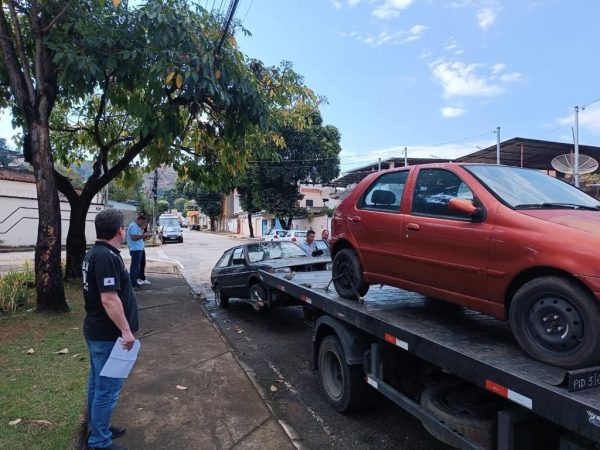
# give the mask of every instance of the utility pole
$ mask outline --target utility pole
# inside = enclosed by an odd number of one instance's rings
[[[579,188],[579,124],[578,126],[579,120],[578,121],[579,111],[579,107],[575,105],[574,109],[575,113],[575,120],[574,143],[574,162],[573,166],[574,182],[575,187]]]
[[[407,148],[405,145],[404,150],[404,165],[405,167],[408,166],[407,152]]]
[[[232,0],[229,7],[224,28],[222,32],[221,38],[219,42],[215,51],[215,56],[219,55],[221,48],[227,35],[228,30],[238,5],[239,0]]]
[[[157,236],[156,218],[157,208],[157,198],[158,176],[158,169],[156,168],[154,172],[154,177],[152,190],[153,206],[153,219],[152,223],[153,225],[152,236],[153,244],[156,244]]]
[[[500,127],[497,127],[496,131],[497,137],[497,148],[496,152],[497,160],[497,165],[500,165]]]
[[[378,171],[381,171],[381,157],[379,157],[378,167]]]

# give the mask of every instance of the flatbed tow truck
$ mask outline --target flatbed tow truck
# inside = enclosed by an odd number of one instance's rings
[[[327,400],[340,412],[350,412],[378,394],[368,392],[368,385],[420,420],[431,434],[452,446],[463,449],[561,449],[600,449],[600,368],[566,370],[533,360],[520,350],[513,338],[508,324],[492,317],[396,288],[373,286],[362,301],[340,298],[331,284],[331,271],[287,274],[259,271],[259,277],[268,290],[271,303],[283,298],[302,304],[307,318],[314,326],[313,343],[313,369],[318,370],[322,389]]]

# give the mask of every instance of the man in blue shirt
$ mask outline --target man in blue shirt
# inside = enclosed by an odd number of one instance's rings
[[[311,230],[308,230],[305,241],[299,243],[299,246],[306,252],[308,256],[313,256],[313,253],[316,249],[314,241],[315,237],[315,231]]]
[[[142,214],[140,214],[135,221],[128,226],[127,233],[127,242],[131,258],[130,271],[131,284],[135,288],[141,288],[138,282],[138,278],[140,271],[142,256],[144,249],[144,240],[152,235],[143,231],[147,224],[147,218]]]

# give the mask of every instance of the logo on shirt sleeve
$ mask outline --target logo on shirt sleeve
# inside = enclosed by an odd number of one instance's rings
[[[114,286],[115,284],[115,278],[111,277],[109,278],[104,278],[103,283],[104,286]]]

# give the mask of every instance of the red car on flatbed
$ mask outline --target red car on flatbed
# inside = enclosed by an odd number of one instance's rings
[[[520,346],[533,358],[562,367],[581,367],[600,362],[600,202],[565,182],[539,171],[500,165],[440,163],[413,166],[374,173],[360,182],[335,211],[330,242],[333,261],[333,283],[339,295],[348,298],[361,298],[372,284],[391,285],[451,302],[503,319],[510,320],[512,332]]]

